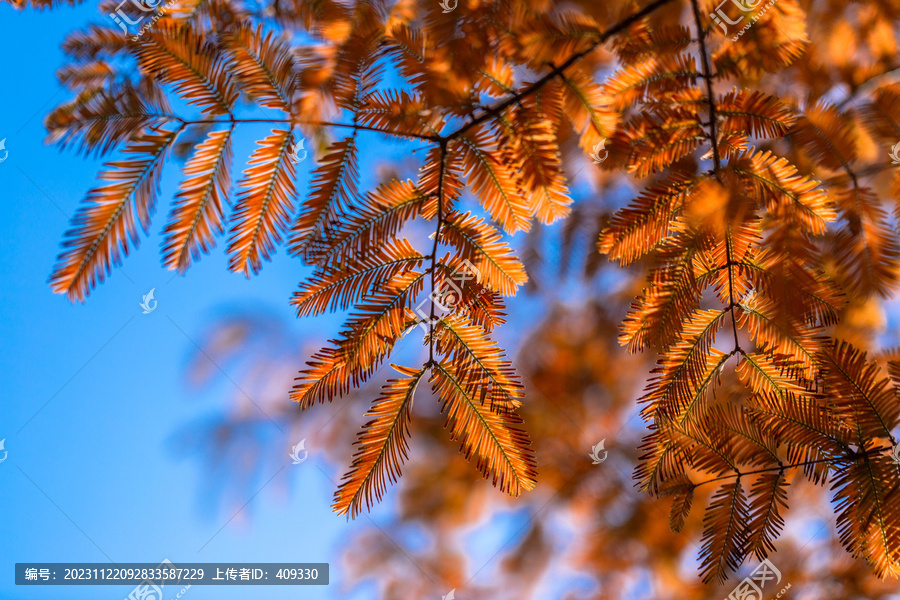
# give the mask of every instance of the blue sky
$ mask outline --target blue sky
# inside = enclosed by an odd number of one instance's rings
[[[285,447],[283,470],[269,464],[260,485],[275,476],[266,489],[247,491],[247,507],[229,523],[236,508],[216,504],[203,493],[201,462],[183,453],[175,438],[188,427],[226,412],[230,391],[227,385],[200,393],[185,384],[185,363],[213,321],[235,310],[265,311],[290,323],[290,335],[319,342],[328,324],[296,322],[287,301],[304,272],[298,261],[288,259],[283,252],[251,281],[227,272],[221,246],[183,277],[175,277],[160,265],[159,235],[179,168],[169,168],[150,238],[81,306],[51,293],[47,281],[70,217],[92,184],[100,162],[44,145],[43,119],[51,108],[68,97],[56,81],[55,70],[65,62],[59,47],[67,32],[100,17],[93,4],[47,12],[18,12],[0,4],[0,36],[8,50],[1,59],[5,81],[0,96],[0,139],[5,138],[8,157],[0,165],[2,248],[0,311],[0,386],[0,433],[9,455],[0,466],[0,597],[7,599],[125,598],[131,587],[15,587],[14,562],[157,562],[162,561],[331,562],[331,587],[255,588],[194,586],[187,595],[191,600],[241,598],[295,598],[372,597],[365,588],[345,596],[339,552],[350,531],[363,526],[332,514],[329,507],[334,487],[322,471],[314,451],[303,465],[292,466]],[[154,287],[157,309],[144,315],[138,303]],[[237,144],[234,171],[239,172],[249,146]]]

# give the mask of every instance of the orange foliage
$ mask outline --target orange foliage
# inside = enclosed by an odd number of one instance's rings
[[[502,236],[556,222],[574,210],[568,166],[592,153],[600,184],[626,177],[642,188],[635,201],[610,218],[595,220],[599,251],[623,265],[642,264],[648,274],[623,322],[620,341],[635,351],[653,350],[659,357],[641,401],[649,430],[635,476],[643,491],[674,498],[670,526],[679,530],[690,517],[698,487],[716,485],[703,497],[702,576],[721,582],[751,554],[765,559],[782,528],[792,473],[833,484],[840,541],[880,576],[900,574],[900,474],[889,458],[900,416],[900,365],[842,339],[853,327],[853,308],[895,294],[900,283],[900,245],[886,200],[900,185],[881,180],[890,167],[886,142],[900,141],[900,86],[890,79],[898,8],[888,1],[866,5],[788,0],[720,10],[714,0],[661,0],[616,4],[460,0],[458,11],[441,11],[437,2],[277,2],[258,15],[229,0],[178,0],[147,32],[125,39],[110,25],[72,34],[65,46],[73,61],[60,74],[77,95],[46,119],[52,141],[102,155],[122,146],[123,159],[108,163],[74,219],[50,282],[54,290],[81,302],[137,244],[155,209],[160,173],[179,137],[196,128],[212,129],[195,148],[165,230],[164,263],[182,272],[225,232],[233,128],[263,121],[276,126],[251,154],[228,221],[230,269],[255,275],[282,240],[315,271],[293,298],[300,315],[351,309],[340,336],[314,356],[291,394],[302,408],[333,400],[370,380],[409,330],[421,325],[429,358],[416,366],[396,366],[403,378],[391,380],[373,404],[352,465],[335,497],[335,510],[353,515],[380,498],[406,458],[411,407],[424,377],[441,401],[451,439],[483,475],[514,496],[535,486],[536,460],[519,412],[527,406],[516,373],[490,334],[504,319],[502,296],[513,296],[529,280],[524,263]],[[359,192],[360,138],[369,134],[404,140],[426,151],[416,181],[394,179],[365,194]],[[301,209],[295,211],[294,132],[302,132],[324,151]],[[433,232],[420,249],[403,235],[411,223],[425,221]],[[853,57],[828,61],[845,37],[853,37]],[[278,110],[278,118],[243,117],[246,107]],[[564,225],[567,235],[582,226],[580,213]],[[176,97],[191,115],[172,110],[168,96]],[[857,33],[842,26],[842,19],[865,24]],[[388,71],[403,89],[385,87]],[[285,33],[307,36],[302,46]]]

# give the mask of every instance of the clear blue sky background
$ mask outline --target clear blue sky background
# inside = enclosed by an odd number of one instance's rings
[[[71,96],[59,86],[54,71],[65,62],[60,46],[67,33],[101,17],[94,3],[47,12],[17,11],[0,4],[0,37],[4,46],[0,103],[0,139],[6,138],[8,157],[0,166],[0,242],[2,246],[0,310],[0,436],[10,454],[0,469],[0,599],[117,599],[126,597],[132,587],[15,587],[13,569],[15,562],[157,562],[167,557],[173,561],[331,562],[331,587],[193,587],[185,597],[192,599],[374,597],[366,586],[347,596],[338,553],[353,529],[365,526],[330,513],[333,485],[318,468],[316,456],[294,468],[284,452],[285,469],[248,504],[245,513],[226,525],[232,509],[211,503],[204,495],[200,462],[181,456],[174,440],[184,427],[225,412],[232,390],[218,389],[197,396],[185,386],[184,364],[212,321],[235,306],[265,310],[291,323],[293,335],[321,339],[331,324],[296,322],[287,301],[303,274],[299,261],[288,259],[283,252],[252,281],[227,273],[221,246],[184,277],[174,277],[160,265],[159,236],[179,168],[169,168],[150,238],[81,306],[51,293],[46,282],[70,218],[94,179],[100,163],[44,144],[43,119],[52,107]],[[153,287],[158,309],[144,316],[138,304]],[[240,140],[236,147],[234,172],[239,173],[250,147]],[[277,492],[289,485],[294,492],[286,496]]]

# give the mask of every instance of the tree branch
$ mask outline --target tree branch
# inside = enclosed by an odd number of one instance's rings
[[[790,469],[831,462],[837,463],[850,462],[862,457],[867,457],[882,453],[886,451],[891,451],[893,447],[881,447],[858,453],[853,453],[845,458],[830,458],[798,462],[745,472],[739,472],[714,478],[694,484],[695,488],[712,483],[732,478],[737,478],[749,475],[753,475]]]
[[[485,112],[445,137],[445,139],[454,139],[481,123],[497,116],[510,106],[538,91],[551,81],[577,62],[588,55],[614,35],[622,31],[659,8],[673,1],[671,0],[657,0],[642,9],[619,22],[600,34],[597,40],[586,49],[571,56],[558,66],[553,68],[538,80],[521,91],[513,93],[510,97],[491,107],[484,107]]]
[[[355,131],[370,131],[400,137],[411,137],[424,140],[433,141],[439,141],[441,136],[433,135],[427,135],[379,129],[374,127],[362,125],[355,123],[344,123],[324,121],[305,121],[293,119],[211,119],[186,120],[173,115],[172,118],[176,119],[187,125],[201,124],[206,123],[212,124],[221,123],[283,123],[295,125],[305,125],[342,128],[352,129]]]

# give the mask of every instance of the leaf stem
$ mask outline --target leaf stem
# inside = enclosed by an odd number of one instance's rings
[[[434,364],[434,340],[435,306],[434,296],[436,288],[436,279],[437,253],[441,229],[443,222],[443,201],[444,195],[443,184],[448,142],[445,138],[440,141],[440,164],[438,178],[437,207],[437,212],[436,227],[434,237],[434,242],[431,255],[430,276],[431,291],[432,295],[429,322],[429,364]]]
[[[850,462],[862,457],[869,457],[887,451],[891,451],[893,447],[881,447],[858,453],[852,453],[846,457],[837,457],[797,462],[798,463],[782,464],[767,468],[744,472],[737,472],[730,474],[721,476],[694,484],[695,488],[712,483],[736,477],[738,478],[749,475],[753,475],[802,467],[831,462],[839,463],[846,462]]]
[[[328,127],[345,128],[352,129],[356,131],[370,131],[400,137],[411,137],[424,140],[433,141],[439,141],[439,136],[435,135],[427,135],[379,129],[375,127],[367,126],[356,123],[345,123],[326,121],[305,121],[293,119],[276,119],[250,118],[246,119],[234,118],[225,120],[221,119],[206,119],[188,120],[175,116],[171,117],[186,125],[203,124],[232,123],[283,123],[295,125],[306,125]]]
[[[717,181],[721,184],[721,168],[722,164],[720,152],[718,145],[717,114],[709,56],[706,41],[707,33],[702,24],[698,0],[691,0],[696,25],[698,32],[698,41],[700,49],[703,78],[706,84],[708,110],[709,114],[709,129],[708,138],[711,144],[714,167],[713,173]],[[729,304],[735,348],[740,350],[740,345],[735,313],[734,279],[732,269],[732,265],[734,264],[730,231],[726,231],[725,235],[726,255],[726,263],[728,271]]]

